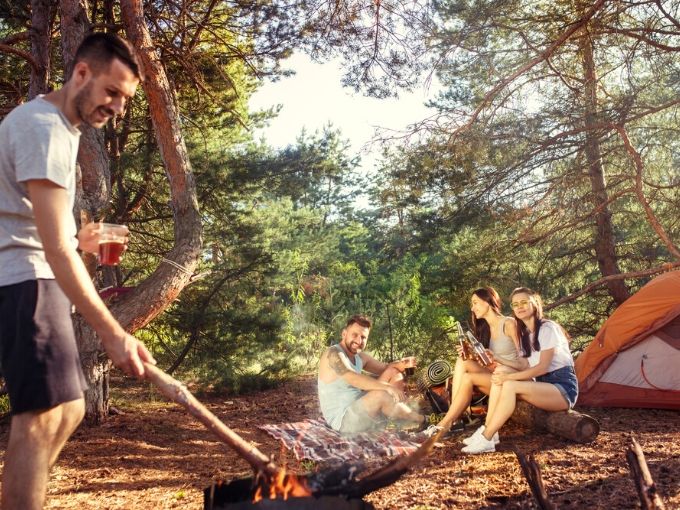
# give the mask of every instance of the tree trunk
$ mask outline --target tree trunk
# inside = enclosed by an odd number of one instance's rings
[[[77,182],[74,212],[79,226],[97,219],[100,211],[108,202],[111,192],[109,183],[110,175],[109,160],[102,131],[82,125],[76,173]],[[93,424],[101,423],[108,414],[109,361],[94,330],[77,314],[74,318],[74,326],[84,373],[88,384],[88,389],[85,394],[86,408],[86,422]],[[81,0],[60,0],[62,48],[66,77],[70,76],[77,47],[90,30],[90,24],[87,14],[87,5]],[[94,278],[96,271],[96,257],[91,254],[83,254],[83,260],[90,275]]]
[[[524,401],[518,401],[515,411],[512,416],[512,420],[525,426],[547,431],[555,435],[581,443],[586,443],[591,442],[596,438],[599,433],[600,427],[598,422],[593,418],[589,416],[572,410],[568,411],[550,412],[539,409]]]
[[[150,111],[169,181],[175,228],[175,246],[152,275],[133,291],[119,298],[110,311],[128,331],[132,332],[144,326],[165,309],[189,282],[200,256],[201,248],[201,227],[192,172],[181,131],[171,89],[164,70],[157,56],[144,21],[141,3],[137,1],[122,1],[121,11],[130,41],[137,50],[146,78],[142,85],[149,103]],[[110,162],[102,131],[84,128],[79,155],[79,192],[77,197],[76,216],[83,221],[91,221],[108,202],[110,195]],[[99,339],[88,325],[76,317],[75,326],[84,370],[89,386],[86,396],[86,421],[99,424],[108,414],[108,371],[111,364],[105,356]],[[85,0],[60,0],[62,24],[62,44],[67,77],[71,71],[76,48],[90,28]],[[94,258],[86,261],[89,270],[94,271]]]
[[[587,27],[582,31],[581,42],[581,55],[585,81],[584,86],[585,99],[584,104],[585,142],[585,152],[592,191],[592,198],[595,211],[596,230],[594,247],[599,268],[603,277],[620,274],[615,247],[615,241],[610,211],[608,205],[608,196],[600,146],[599,136],[596,127],[598,123],[597,80],[593,50],[593,43]],[[629,296],[629,292],[623,280],[610,280],[606,285],[611,296],[618,305],[624,302]]]
[[[50,44],[51,24],[55,7],[54,0],[31,0],[31,27],[30,33],[31,53],[36,65],[31,67],[31,73],[29,85],[28,100],[32,99],[39,94],[43,94],[48,92],[48,88],[50,73]]]
[[[79,343],[80,357],[83,369],[88,385],[85,395],[86,414],[85,419],[88,424],[101,424],[109,414],[109,372],[111,364],[102,347],[99,338],[94,331],[83,319],[78,316],[78,320],[74,321],[75,332]]]
[[[163,259],[154,273],[112,307],[114,314],[128,331],[134,331],[146,325],[176,299],[182,289],[188,284],[201,255],[202,241],[202,231],[194,179],[189,158],[179,124],[179,114],[175,105],[174,96],[164,68],[156,52],[144,19],[141,0],[121,0],[120,5],[121,15],[128,38],[137,51],[145,77],[142,84],[149,106],[158,144],[168,178],[174,219],[175,246]]]

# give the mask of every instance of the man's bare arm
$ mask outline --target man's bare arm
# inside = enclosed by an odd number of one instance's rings
[[[111,314],[99,296],[82,261],[73,247],[69,234],[70,208],[66,190],[49,181],[40,179],[27,181],[28,194],[32,204],[36,224],[47,260],[62,290],[100,337],[103,345],[114,364],[127,373],[141,377],[144,373],[143,361],[156,363],[144,345],[126,332]]]
[[[330,348],[327,354],[327,358],[328,364],[336,375],[352,386],[365,391],[380,390],[385,391],[391,394],[396,401],[403,400],[404,396],[401,391],[387,383],[366,375],[357,373],[351,366],[348,358],[335,348]]]
[[[365,352],[358,353],[362,358],[364,370],[368,372],[377,376],[381,375],[389,365],[378,360],[377,360]]]

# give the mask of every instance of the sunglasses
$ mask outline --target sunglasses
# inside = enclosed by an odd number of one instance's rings
[[[521,307],[525,307],[528,306],[530,302],[532,301],[524,299],[526,300],[515,301],[511,303],[511,307],[514,309],[523,306]]]

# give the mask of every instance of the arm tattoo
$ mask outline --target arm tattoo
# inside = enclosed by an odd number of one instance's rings
[[[338,350],[334,348],[331,348],[328,354],[328,362],[330,366],[338,376],[341,376],[350,371],[350,370],[345,361]]]

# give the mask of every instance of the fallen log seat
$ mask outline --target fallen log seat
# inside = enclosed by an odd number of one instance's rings
[[[592,442],[598,435],[600,428],[599,423],[592,417],[573,410],[552,412],[541,410],[524,401],[518,400],[515,411],[510,421],[529,427],[541,430],[545,430],[555,435],[581,443],[585,443]]]

